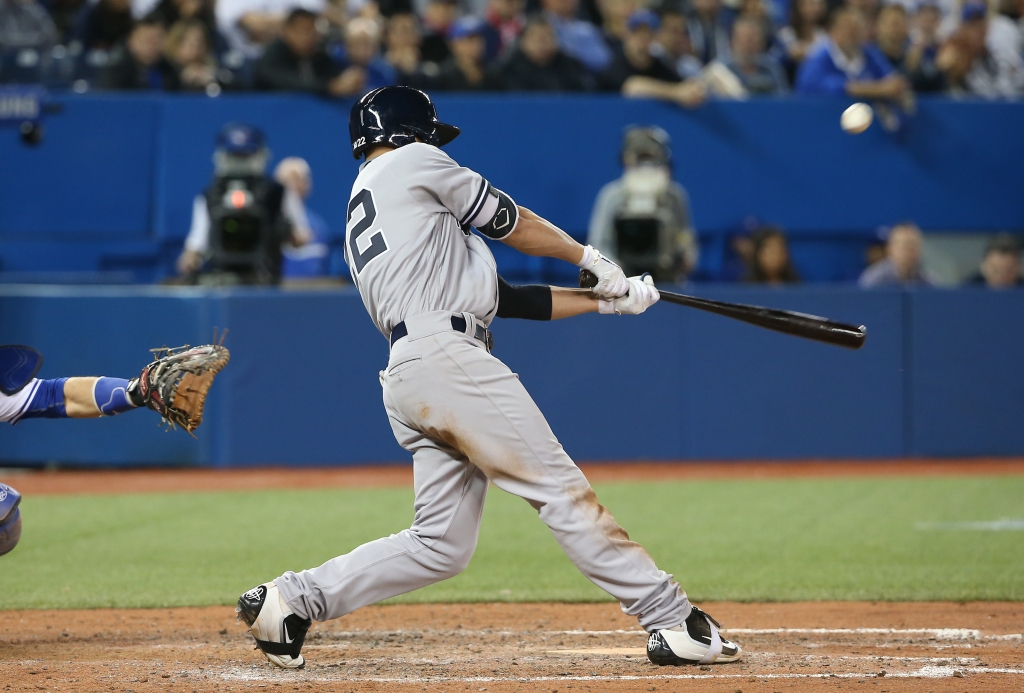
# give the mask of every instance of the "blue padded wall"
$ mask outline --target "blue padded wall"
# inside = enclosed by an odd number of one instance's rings
[[[0,239],[74,241],[87,240],[100,241],[149,239],[153,226],[154,177],[158,164],[155,148],[161,113],[161,100],[151,98],[134,99],[117,96],[98,96],[86,98],[69,98],[64,103],[64,112],[47,121],[46,141],[38,147],[25,147],[11,129],[0,130]]]
[[[1021,347],[1024,343],[1024,302],[1018,291],[1000,292],[966,289],[958,291],[930,291],[909,293],[910,309],[914,317],[907,330],[910,343],[908,394],[912,403],[908,425],[913,452],[920,455],[1019,455],[1024,449],[1024,378],[1021,371]]]
[[[1024,292],[944,291],[864,291],[842,287],[771,289],[708,287],[699,292],[713,298],[795,309],[869,326],[867,346],[855,352],[797,339],[665,303],[638,317],[589,316],[557,322],[497,320],[495,354],[516,371],[547,417],[568,452],[579,460],[861,458],[1024,454],[1024,439],[1018,419],[1024,407],[1024,367],[1017,355],[1024,338]],[[15,427],[0,424],[0,463],[247,465],[260,464],[309,465],[376,463],[409,459],[393,439],[382,405],[377,373],[387,363],[387,342],[373,327],[355,291],[281,292],[267,289],[202,291],[135,288],[0,288],[0,343],[28,343],[46,354],[42,377],[98,374],[132,376],[146,363],[149,347],[208,342],[214,326],[230,328],[231,363],[217,381],[197,442],[181,432],[162,433],[152,412],[134,412],[101,421],[28,420]]]

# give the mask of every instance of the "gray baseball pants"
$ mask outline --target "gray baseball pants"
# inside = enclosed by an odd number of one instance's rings
[[[450,312],[434,312],[407,319],[408,336],[393,345],[387,369],[380,374],[385,407],[398,442],[414,456],[415,517],[411,528],[361,546],[318,567],[282,576],[275,581],[291,609],[301,617],[322,621],[340,617],[359,608],[455,576],[467,567],[475,549],[489,481],[507,492],[523,498],[535,508],[569,558],[585,576],[619,601],[625,614],[637,616],[641,626],[649,631],[680,625],[691,610],[686,595],[670,575],[658,569],[650,555],[630,538],[598,500],[584,475],[564,451],[538,408],[515,374],[473,337],[452,330]],[[475,332],[475,317],[465,313],[469,335]]]

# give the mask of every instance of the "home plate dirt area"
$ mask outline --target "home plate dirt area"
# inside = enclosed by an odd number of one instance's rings
[[[4,611],[0,633],[0,688],[4,691],[316,691],[728,691],[846,690],[867,693],[895,691],[1024,691],[1023,603],[892,603],[818,602],[765,604],[710,603],[704,605],[746,650],[740,663],[699,667],[654,667],[644,656],[645,634],[613,604],[437,604],[370,607],[327,624],[314,624],[304,649],[308,664],[303,671],[272,670],[228,607],[58,611]]]

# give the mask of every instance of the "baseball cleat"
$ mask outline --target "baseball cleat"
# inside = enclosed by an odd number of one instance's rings
[[[674,665],[723,663],[737,661],[741,654],[741,647],[720,636],[719,630],[720,626],[716,620],[694,605],[690,614],[681,626],[654,631],[650,634],[647,646],[648,660],[657,665]]]
[[[244,593],[238,600],[236,611],[238,618],[247,624],[257,646],[272,664],[279,667],[295,669],[304,667],[305,662],[300,652],[311,621],[300,617],[292,612],[287,606],[274,582],[270,582],[258,586]]]

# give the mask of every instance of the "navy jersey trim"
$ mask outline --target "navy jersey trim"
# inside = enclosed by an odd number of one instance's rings
[[[466,225],[478,215],[486,202],[487,195],[491,186],[486,180],[483,180],[480,190],[469,212],[460,221],[460,225]]]

